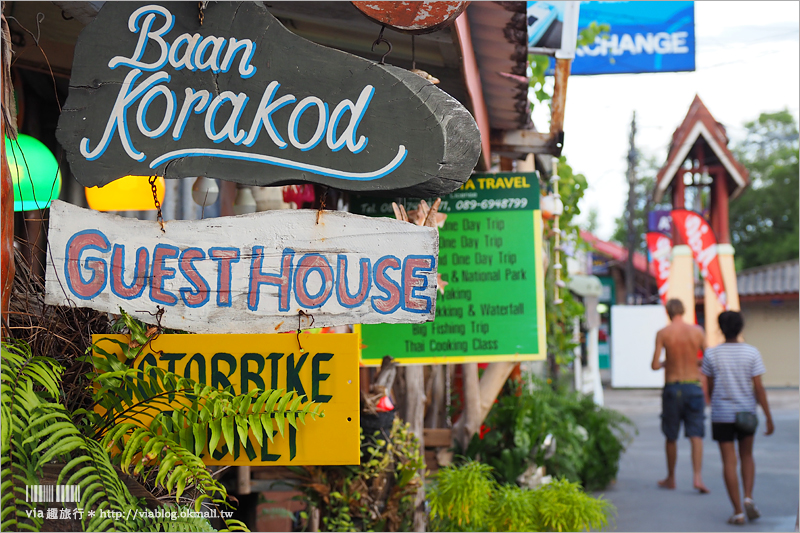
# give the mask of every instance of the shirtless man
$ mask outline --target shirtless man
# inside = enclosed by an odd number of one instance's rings
[[[672,299],[665,305],[671,323],[657,333],[655,351],[652,363],[652,370],[665,369],[665,384],[662,396],[662,430],[666,437],[666,450],[668,474],[667,478],[658,482],[660,488],[675,489],[676,484],[674,475],[677,456],[677,442],[681,421],[684,425],[684,433],[691,443],[694,476],[693,481],[694,488],[703,493],[710,492],[703,483],[701,474],[704,430],[704,412],[705,400],[699,368],[701,361],[697,356],[698,350],[706,348],[705,335],[700,327],[683,322],[684,307],[680,300]],[[661,360],[662,347],[666,352],[665,360]]]

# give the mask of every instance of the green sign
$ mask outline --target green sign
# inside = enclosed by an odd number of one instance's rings
[[[382,324],[357,326],[362,338],[362,364],[379,365],[384,355],[389,355],[404,364],[426,364],[503,361],[540,360],[546,357],[544,303],[544,285],[542,265],[542,226],[537,175],[533,173],[475,174],[457,191],[443,198],[440,211],[447,215],[440,229],[438,268],[443,283],[437,296],[435,321],[421,324]],[[350,210],[365,215],[392,216],[391,200],[353,197]],[[405,203],[407,210],[417,208],[418,200]]]

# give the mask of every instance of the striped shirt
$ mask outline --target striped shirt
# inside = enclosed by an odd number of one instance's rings
[[[712,411],[711,422],[728,423],[735,422],[735,413],[741,411],[756,412],[756,401],[752,381],[753,377],[758,376],[766,372],[760,353],[755,347],[744,343],[724,343],[706,350],[702,363],[701,372],[705,375],[714,379],[711,403]]]

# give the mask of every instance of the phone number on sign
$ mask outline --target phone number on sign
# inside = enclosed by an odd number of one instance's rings
[[[525,208],[528,203],[528,198],[506,198],[502,199],[485,199],[481,201],[473,200],[460,200],[455,203],[455,211],[467,211],[474,210],[479,208],[483,210],[500,209],[518,209]]]

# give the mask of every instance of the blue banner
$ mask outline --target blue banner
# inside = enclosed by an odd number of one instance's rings
[[[571,71],[572,75],[639,73],[695,71],[694,1],[652,1],[610,2],[591,1],[580,3],[579,32],[593,23],[610,25],[610,30],[606,37],[598,36],[593,44],[577,48]],[[545,2],[527,2],[529,6]],[[560,2],[549,2],[555,6]],[[547,73],[552,74],[552,67]]]

